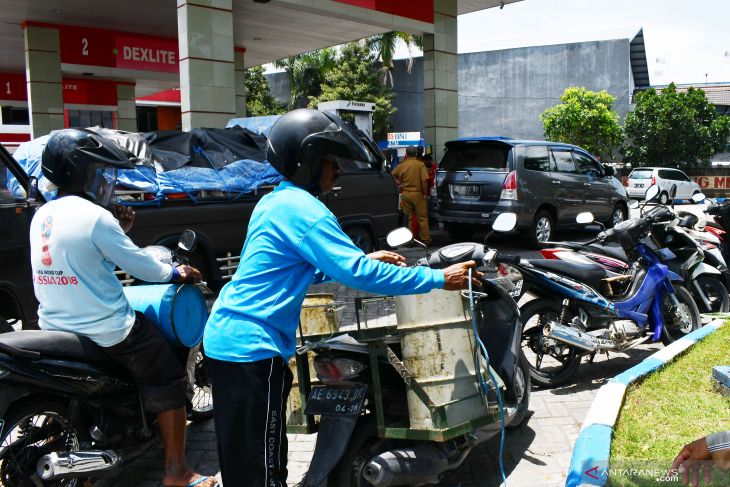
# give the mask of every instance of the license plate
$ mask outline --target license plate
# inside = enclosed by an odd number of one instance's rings
[[[367,385],[363,384],[356,384],[354,385],[336,385],[314,386],[310,392],[309,398],[306,405],[305,414],[310,415],[358,415],[361,410],[367,390]]]
[[[454,194],[459,196],[478,197],[480,194],[480,185],[458,185],[456,184],[451,186]]]
[[[635,184],[635,187],[638,188],[643,188],[644,186],[644,184]]]

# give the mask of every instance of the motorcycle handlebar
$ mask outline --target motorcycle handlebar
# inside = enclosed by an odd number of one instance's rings
[[[497,254],[495,258],[495,262],[498,263],[513,265],[519,264],[521,260],[521,257],[512,255],[501,254]]]

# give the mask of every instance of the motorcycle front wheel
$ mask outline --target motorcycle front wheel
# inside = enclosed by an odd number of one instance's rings
[[[568,381],[574,374],[580,364],[581,356],[576,348],[544,337],[543,330],[546,324],[550,322],[558,323],[561,311],[561,304],[551,299],[541,298],[527,302],[520,309],[520,313],[523,323],[521,346],[521,351],[529,366],[529,374],[533,384],[548,388],[555,387]],[[567,319],[573,318],[571,314]]]
[[[83,479],[77,478],[46,481],[41,480],[36,471],[37,463],[43,456],[52,452],[79,450],[79,433],[76,427],[66,416],[67,407],[60,403],[45,402],[30,403],[10,412],[0,435],[0,485],[7,487],[75,487],[83,485]]]
[[[700,328],[701,324],[700,314],[696,304],[690,292],[684,286],[674,285],[675,295],[679,304],[677,305],[669,294],[665,295],[662,302],[663,329],[661,339],[664,344],[667,345],[675,341]]]
[[[189,394],[191,405],[189,416],[190,420],[194,422],[204,421],[212,418],[214,414],[214,410],[211,381],[208,370],[207,362],[202,349],[202,343],[190,350],[187,366],[187,370],[189,383],[192,390]]]

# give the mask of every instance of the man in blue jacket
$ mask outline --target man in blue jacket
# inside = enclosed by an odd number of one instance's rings
[[[287,446],[284,409],[293,378],[287,364],[295,349],[296,334],[302,303],[310,284],[332,279],[354,288],[378,294],[406,294],[425,293],[438,288],[457,290],[467,287],[469,267],[474,267],[474,262],[456,265],[443,270],[435,270],[425,267],[403,268],[404,257],[390,251],[367,256],[353,244],[340,227],[336,218],[317,197],[331,190],[338,177],[337,159],[369,160],[367,150],[352,129],[336,116],[311,109],[298,109],[285,115],[272,127],[267,144],[267,160],[286,178],[275,190],[262,198],[252,214],[239,266],[231,282],[222,289],[206,325],[204,345],[212,381],[219,457],[223,482],[226,487],[286,487]],[[474,284],[479,285],[479,273],[474,272]]]

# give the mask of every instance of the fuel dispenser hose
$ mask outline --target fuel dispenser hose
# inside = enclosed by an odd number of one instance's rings
[[[487,400],[488,386],[481,372],[481,357],[483,353],[486,363],[486,368],[495,387],[500,412],[501,424],[501,431],[499,455],[499,460],[500,472],[502,479],[502,486],[507,487],[507,482],[504,467],[503,460],[505,433],[505,420],[503,404],[500,389],[489,365],[489,356],[485,346],[479,337],[474,308],[474,302],[472,284],[472,268],[468,268],[468,281],[469,305],[471,317],[471,323],[475,339],[482,353],[480,354],[478,349],[475,353],[475,365],[480,391],[485,399]]]

